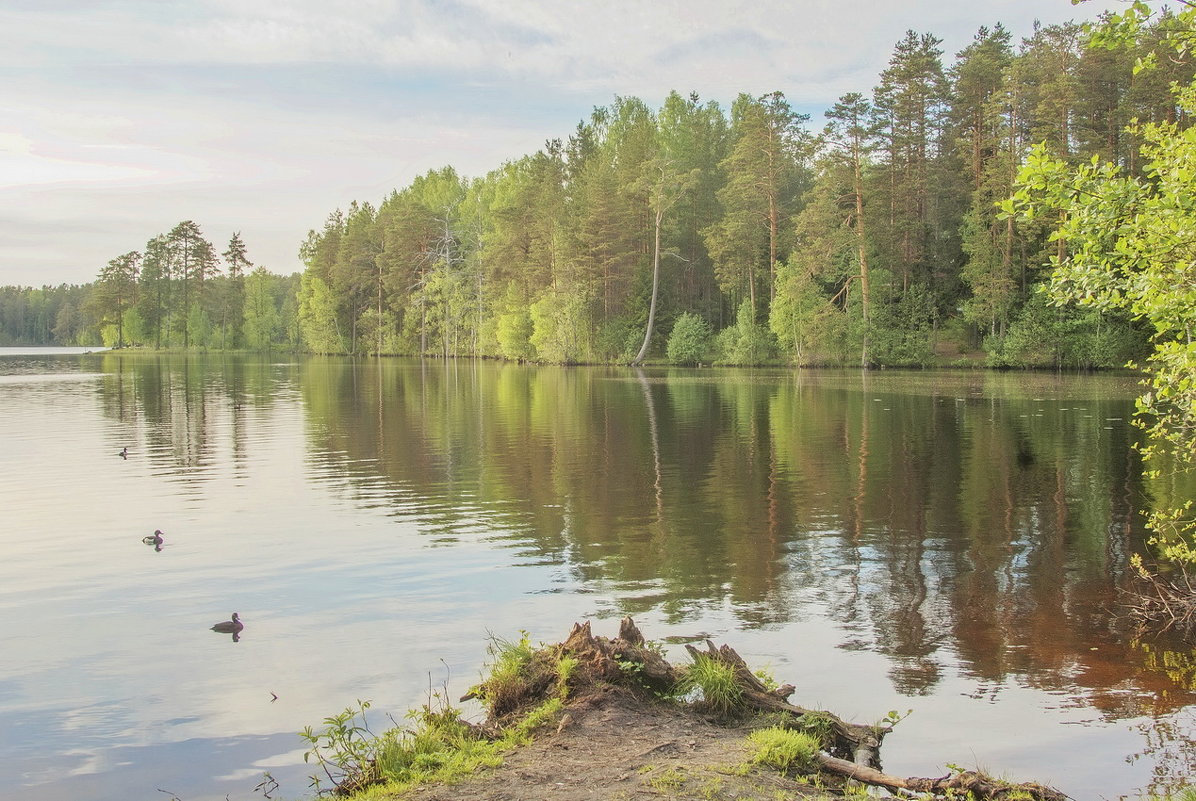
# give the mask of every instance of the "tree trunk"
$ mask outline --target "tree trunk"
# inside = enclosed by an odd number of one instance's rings
[[[957,797],[964,794],[974,799],[1031,799],[1035,801],[1068,801],[1068,796],[1052,788],[1032,783],[1014,784],[989,777],[983,773],[966,771],[940,778],[902,778],[886,774],[874,769],[825,754],[819,754],[819,762],[824,769],[866,784],[885,788],[895,792],[905,791]]]
[[[646,357],[653,332],[657,305],[660,267],[661,231],[664,209],[661,203],[655,213],[655,231],[652,288],[649,315],[642,345],[636,357],[632,360],[631,365],[636,366],[640,365]]]

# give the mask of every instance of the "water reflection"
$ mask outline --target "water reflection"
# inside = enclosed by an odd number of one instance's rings
[[[1190,726],[1178,712],[1192,702],[1191,656],[1132,641],[1108,613],[1126,580],[1129,555],[1144,546],[1137,508],[1147,500],[1132,442],[1132,379],[999,374],[775,372],[528,368],[514,365],[311,358],[296,364],[271,364],[252,359],[100,355],[104,413],[124,426],[156,473],[193,487],[246,473],[274,419],[257,413],[276,404],[300,402],[306,434],[305,480],[354,506],[415,523],[427,547],[449,547],[476,539],[516,552],[523,565],[551,565],[578,585],[612,595],[619,614],[654,613],[677,625],[727,610],[747,630],[778,628],[825,616],[836,623],[840,649],[882,654],[893,689],[905,696],[930,697],[953,672],[972,678],[977,695],[998,701],[1014,684],[1071,697],[1104,720],[1153,719],[1142,756],[1158,766],[1159,784],[1191,767]]]
[[[1047,688],[1108,667],[1092,666],[1091,643],[1109,640],[1107,605],[1114,599],[1140,535],[1135,508],[1144,498],[1124,388],[1094,380],[1095,395],[1076,401],[1067,382],[1051,376],[846,374],[532,369],[512,365],[312,359],[280,371],[259,363],[140,357],[108,377],[104,395],[109,414],[144,425],[151,458],[196,483],[204,480],[214,416],[231,417],[234,460],[249,457],[238,445],[250,408],[277,400],[276,382],[296,382],[306,409],[310,477],[364,506],[417,517],[426,536],[446,545],[482,518],[491,538],[538,558],[568,565],[580,579],[619,588],[622,611],[634,614],[658,607],[678,621],[726,600],[747,626],[770,626],[800,618],[815,599],[851,633],[842,646],[874,648],[891,658],[893,684],[905,694],[925,693],[936,685],[948,649],[978,678],[996,683],[1015,673]]]

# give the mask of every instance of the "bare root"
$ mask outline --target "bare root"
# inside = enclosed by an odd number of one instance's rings
[[[1141,628],[1160,633],[1173,629],[1185,635],[1196,633],[1196,587],[1187,569],[1181,566],[1174,573],[1164,576],[1139,566],[1138,579],[1133,589],[1127,591],[1126,605],[1130,614]]]

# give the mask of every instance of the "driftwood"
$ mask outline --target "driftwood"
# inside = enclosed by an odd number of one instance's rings
[[[685,646],[692,659],[709,659],[732,667],[747,704],[758,711],[787,713],[799,719],[807,715],[816,716],[829,721],[834,737],[834,751],[851,756],[856,764],[879,767],[879,747],[890,726],[864,726],[845,722],[829,712],[810,710],[790,704],[786,700],[796,689],[788,684],[771,691],[759,680],[735,650],[726,645],[716,648],[708,639],[705,653],[691,645]]]
[[[798,719],[808,715],[815,715],[830,722],[834,738],[833,751],[851,755],[851,761],[824,753],[819,754],[819,762],[825,770],[862,783],[885,788],[891,791],[950,796],[955,793],[970,792],[975,799],[1032,799],[1036,801],[1066,801],[1067,796],[1054,789],[1031,783],[1014,784],[997,780],[980,773],[967,771],[936,779],[922,778],[899,778],[879,771],[879,748],[884,736],[892,730],[890,725],[865,726],[846,722],[829,712],[808,710],[791,704],[786,700],[795,690],[791,684],[770,691],[755,675],[735,650],[725,645],[717,648],[708,640],[705,652],[691,645],[685,646],[692,659],[710,659],[732,667],[744,698],[749,706],[760,711],[788,713]]]
[[[647,647],[645,639],[630,617],[625,617],[621,622],[619,636],[613,640],[593,637],[589,620],[583,624],[575,624],[569,636],[560,646],[561,651],[577,658],[594,674],[603,679],[616,682],[627,677],[623,665],[635,665],[636,680],[647,689],[664,695],[675,687],[679,679],[678,671],[658,653]]]
[[[1052,788],[1032,783],[1015,784],[994,779],[982,773],[966,771],[939,778],[901,778],[883,773],[877,770],[822,753],[819,757],[820,764],[826,770],[866,784],[885,788],[891,791],[939,795],[949,795],[965,792],[977,799],[990,799],[997,801],[1004,799],[1032,799],[1036,801],[1068,801],[1068,796]]]
[[[1139,564],[1137,580],[1131,588],[1123,591],[1129,612],[1142,630],[1160,633],[1173,629],[1190,638],[1196,631],[1196,585],[1186,569],[1182,565],[1168,576],[1163,576]]]

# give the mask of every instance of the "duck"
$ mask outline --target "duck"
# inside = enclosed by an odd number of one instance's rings
[[[123,447],[119,454],[123,459],[127,459],[128,455],[128,447]]]
[[[231,620],[220,622],[212,626],[211,630],[216,632],[237,634],[245,627],[241,621],[237,612],[233,612],[231,616]]]
[[[164,542],[163,533],[159,530],[155,530],[154,534],[149,536],[143,537],[143,544],[160,546]]]

